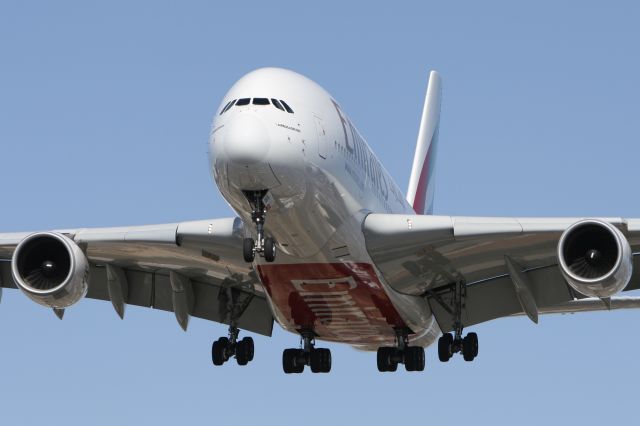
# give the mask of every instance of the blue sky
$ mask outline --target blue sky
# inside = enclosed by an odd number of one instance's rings
[[[73,227],[130,225],[229,216],[231,212],[207,172],[206,144],[211,120],[222,96],[236,79],[258,66],[281,66],[296,70],[319,82],[339,101],[402,188],[407,185],[428,71],[436,68],[443,77],[444,93],[438,162],[435,213],[458,215],[576,216],[640,216],[635,170],[640,156],[639,9],[634,2],[534,2],[365,2],[196,2],[39,2],[5,1],[0,4],[0,177],[4,189],[0,231],[15,231]],[[130,307],[122,322],[108,303],[86,300],[68,311],[63,322],[16,291],[5,291],[0,306],[0,416],[4,421],[27,425],[48,422],[71,424],[180,424],[224,421],[299,424],[420,422],[444,425],[465,422],[477,424],[616,423],[632,420],[639,378],[637,332],[640,313],[629,311],[543,317],[537,327],[524,318],[503,319],[472,328],[480,335],[480,355],[472,364],[457,357],[447,364],[438,363],[435,348],[428,349],[425,373],[378,374],[374,355],[331,344],[334,362],[331,375],[284,376],[281,367],[281,349],[297,345],[297,338],[276,328],[273,338],[256,337],[256,360],[244,369],[231,364],[216,369],[210,363],[210,343],[227,330],[221,325],[194,319],[185,335],[171,314]]]

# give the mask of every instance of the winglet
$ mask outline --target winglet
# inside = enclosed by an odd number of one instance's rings
[[[426,94],[413,163],[406,199],[412,205],[415,212],[419,214],[432,214],[433,208],[434,191],[435,187],[433,178],[439,127],[441,99],[441,80],[439,74],[435,71],[431,71]]]

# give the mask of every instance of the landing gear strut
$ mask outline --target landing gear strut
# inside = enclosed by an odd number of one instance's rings
[[[251,218],[256,227],[257,237],[256,242],[251,238],[245,238],[243,242],[243,257],[246,262],[253,262],[256,254],[263,256],[267,262],[274,262],[276,254],[275,241],[270,237],[264,237],[264,227],[267,211],[263,200],[268,190],[260,190],[258,191],[243,191],[252,208]]]
[[[236,326],[229,326],[229,337],[221,337],[212,344],[212,361],[214,365],[218,366],[222,365],[232,357],[235,356],[237,363],[242,366],[246,365],[253,360],[254,354],[254,345],[252,337],[245,337],[241,340],[238,340],[239,330]]]
[[[283,369],[286,374],[297,373],[302,373],[306,365],[310,366],[312,373],[328,373],[331,369],[331,353],[329,349],[323,348],[315,348],[315,342],[314,333],[305,331],[301,333],[301,348],[284,349],[283,354]]]
[[[396,347],[379,347],[377,353],[377,365],[380,372],[395,372],[399,363],[404,363],[406,371],[423,371],[425,366],[425,353],[424,348],[417,346],[408,346],[408,331],[405,329],[396,329]]]
[[[462,317],[462,311],[464,307],[464,301],[466,294],[466,286],[461,282],[456,282],[454,289],[454,305],[452,313],[454,317],[454,334],[446,333],[438,339],[438,352],[439,360],[447,363],[454,353],[462,353],[463,357],[465,361],[473,361],[478,354],[479,347],[477,334],[473,332],[469,333],[463,338],[462,335],[463,330]]]

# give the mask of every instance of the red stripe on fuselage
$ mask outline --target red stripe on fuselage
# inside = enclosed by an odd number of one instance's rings
[[[312,330],[322,339],[358,344],[389,341],[390,336],[394,336],[394,328],[406,326],[384,290],[372,266],[365,263],[315,263],[311,264],[264,264],[258,266],[258,273],[272,301],[286,319],[298,330]]]

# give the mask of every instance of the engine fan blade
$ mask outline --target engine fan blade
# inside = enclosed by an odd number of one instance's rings
[[[26,277],[26,281],[33,287],[40,290],[50,289],[58,285],[64,277],[60,277],[60,272],[54,262],[49,260],[46,260],[41,263],[41,266],[30,271]]]
[[[600,277],[606,274],[609,269],[603,256],[598,250],[591,249],[586,252],[584,256],[577,258],[574,262],[569,265],[569,267],[575,274],[588,279]]]

